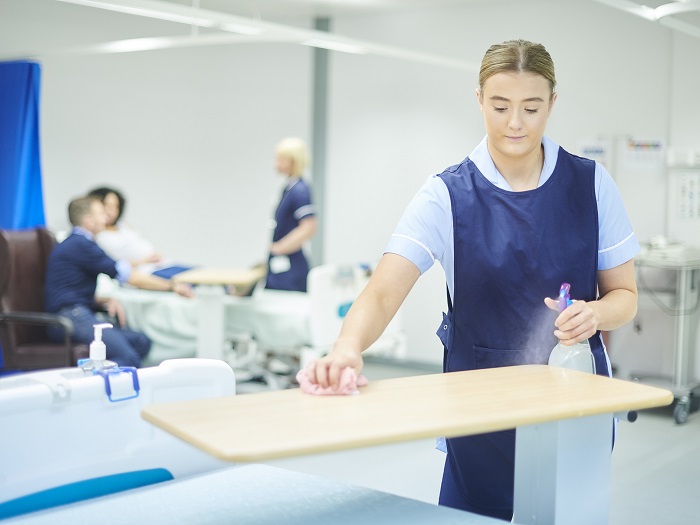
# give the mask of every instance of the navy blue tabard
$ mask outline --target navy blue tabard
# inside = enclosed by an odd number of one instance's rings
[[[556,344],[554,320],[558,314],[547,308],[543,301],[544,297],[556,297],[563,282],[571,283],[571,299],[590,301],[597,299],[598,217],[595,189],[595,162],[568,153],[560,148],[555,168],[550,178],[535,190],[515,192],[498,188],[488,181],[469,158],[439,175],[448,188],[452,206],[454,235],[454,288],[450,309],[437,332],[445,348],[443,367],[446,372],[528,364],[546,364],[551,351]],[[512,509],[515,437],[515,430],[473,436],[447,439],[448,459],[458,486],[467,502],[474,508],[486,512]],[[607,364],[599,332],[589,340],[595,359],[597,372],[607,376]]]

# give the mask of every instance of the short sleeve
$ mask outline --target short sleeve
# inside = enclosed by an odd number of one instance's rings
[[[315,215],[315,207],[313,206],[310,188],[305,183],[301,184],[298,183],[292,188],[290,197],[291,203],[291,209],[293,209],[293,215],[295,220],[299,221],[307,217]]]
[[[411,261],[423,273],[433,266],[436,259],[442,261],[449,243],[452,233],[452,215],[449,192],[442,180],[436,175],[430,177],[410,202],[403,214],[385,249],[385,253],[392,253],[400,255]]]
[[[598,202],[599,236],[598,270],[606,270],[614,268],[634,258],[640,250],[639,243],[625,209],[621,195],[611,176],[602,165],[596,162],[596,190]]]

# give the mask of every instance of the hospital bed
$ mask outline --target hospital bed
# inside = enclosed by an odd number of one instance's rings
[[[308,318],[308,299],[304,293],[267,290],[256,290],[251,297],[240,297],[222,294],[221,305],[224,311],[223,333],[219,335],[220,346],[214,350],[219,358],[231,358],[226,353],[230,351],[234,343],[255,340],[260,348],[291,349],[299,348],[309,343]],[[167,359],[198,356],[198,299],[184,298],[174,293],[151,291],[122,286],[105,276],[100,276],[97,294],[118,299],[124,307],[130,328],[144,332],[152,339],[152,348],[144,364],[151,365]]]
[[[164,481],[181,478],[230,466],[143,421],[139,413],[146,405],[164,401],[182,401],[235,395],[235,379],[231,368],[221,361],[196,359],[167,360],[156,367],[128,370],[118,374],[86,376],[80,368],[65,368],[8,376],[0,380],[0,519]]]
[[[307,293],[263,289],[259,286],[250,297],[240,297],[224,293],[224,282],[214,291],[211,282],[205,287],[198,286],[197,297],[191,300],[169,292],[156,292],[120,286],[105,276],[100,277],[97,294],[117,298],[124,306],[130,327],[142,331],[152,339],[152,349],[144,364],[156,364],[165,359],[184,357],[205,357],[225,360],[235,368],[261,375],[272,386],[285,386],[269,369],[269,357],[284,357],[294,369],[327,352],[339,333],[344,316],[369,279],[368,268],[358,265],[328,265],[315,266],[310,272]],[[401,359],[406,355],[406,341],[399,312],[381,337],[367,352],[371,354]]]
[[[99,523],[103,525],[120,525],[125,523],[159,525],[185,524],[189,525],[268,524],[301,525],[341,525],[402,523],[408,525],[498,525],[501,521],[349,484],[269,466],[254,464],[235,467],[141,488],[126,492],[27,515],[1,523],[9,525],[73,525],[77,523]]]

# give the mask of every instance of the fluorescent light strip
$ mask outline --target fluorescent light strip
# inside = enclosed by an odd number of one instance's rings
[[[61,55],[116,53],[122,53],[146,51],[213,45],[247,42],[258,42],[259,39],[246,35],[216,34],[208,34],[195,37],[189,36],[163,37],[151,37],[121,40],[57,51],[52,54]]]
[[[89,0],[57,0],[64,2],[98,8],[126,14],[141,16],[202,27],[213,27],[217,25],[216,21],[195,17],[137,7],[133,7],[105,2]]]
[[[660,21],[666,17],[687,12],[700,11],[700,0],[685,0],[667,3],[654,8],[643,5],[627,0],[594,0],[599,3],[633,14],[651,21]],[[687,24],[682,23],[676,24],[664,24],[680,29]],[[687,25],[688,28],[693,26]]]
[[[685,1],[674,2],[662,5],[653,10],[657,19],[658,20],[664,17],[687,12],[696,11],[700,11],[700,1],[696,0],[689,0]]]
[[[167,48],[171,45],[169,38],[155,37],[150,38],[143,38],[114,41],[94,46],[94,50],[98,52],[109,53],[118,53],[127,52],[144,51]]]
[[[324,39],[312,38],[299,42],[303,45],[343,52],[357,54],[365,54],[369,51],[362,47],[354,44]]]
[[[256,25],[238,22],[239,17],[224,14],[212,11],[208,11],[197,8],[156,1],[141,1],[127,0],[118,3],[98,0],[56,0],[61,2],[93,7],[111,11],[169,21],[202,27],[215,28],[234,33],[248,35],[255,35],[263,33],[266,29],[259,24]]]
[[[260,34],[264,32],[263,28],[230,23],[223,23],[216,26],[216,27],[224,31],[247,35],[256,35]]]
[[[222,45],[228,43],[249,42],[288,42],[348,53],[360,54],[371,53],[376,55],[470,71],[478,71],[478,66],[457,59],[435,55],[353,39],[318,30],[313,30],[278,24],[157,0],[56,0],[62,2],[81,5],[141,16],[218,29],[230,34],[214,34],[183,37],[164,37],[160,39],[138,39],[119,41],[63,50],[54,50],[48,54],[140,51],[152,49],[208,45]]]

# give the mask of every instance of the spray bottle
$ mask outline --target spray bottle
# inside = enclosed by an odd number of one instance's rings
[[[595,366],[595,362],[587,339],[570,346],[565,346],[560,342],[555,346],[550,355],[548,363],[550,365],[592,373],[596,373]],[[570,287],[570,283],[563,283],[560,289],[558,301],[559,313],[565,310],[572,302],[569,295]]]
[[[104,370],[117,368],[117,363],[110,361],[106,359],[106,348],[105,344],[102,340],[102,330],[106,328],[111,328],[114,326],[109,323],[94,324],[94,339],[90,345],[89,358],[78,361],[78,365],[86,375],[92,375]]]

